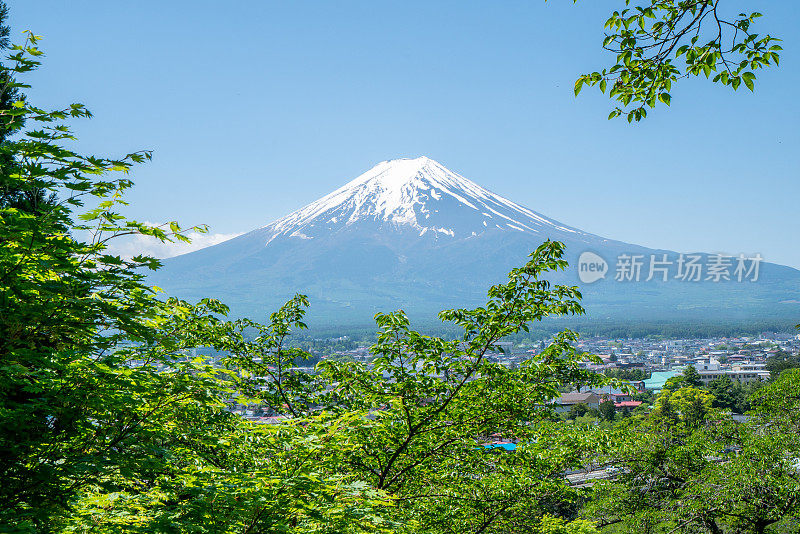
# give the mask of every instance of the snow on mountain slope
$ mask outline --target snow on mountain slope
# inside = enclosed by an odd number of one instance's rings
[[[342,187],[316,201],[265,227],[269,236],[267,243],[279,237],[293,237],[311,239],[366,221],[376,223],[381,229],[415,230],[421,237],[429,233],[438,237],[462,238],[480,234],[489,229],[497,229],[538,234],[544,229],[577,234],[587,234],[566,226],[493,193],[426,157],[412,159],[400,159],[382,162]]]
[[[339,189],[270,224],[214,246],[165,260],[163,268],[150,276],[151,283],[165,289],[167,293],[191,300],[213,296],[229,304],[236,314],[258,317],[277,308],[297,291],[307,294],[313,303],[311,317],[320,324],[368,324],[375,312],[402,308],[408,312],[432,317],[443,308],[478,305],[485,302],[486,288],[503,280],[511,269],[523,264],[531,252],[547,238],[564,242],[569,269],[548,276],[555,283],[579,284],[577,262],[582,252],[591,251],[608,262],[608,276],[594,284],[581,284],[584,302],[594,317],[632,319],[654,318],[721,317],[723,313],[740,318],[797,315],[800,305],[780,304],[800,301],[800,271],[772,264],[763,265],[758,283],[667,282],[645,281],[649,274],[642,268],[642,283],[614,282],[615,262],[621,255],[636,255],[643,260],[668,252],[673,260],[678,254],[603,238],[565,225],[493,193],[427,157],[382,162]]]

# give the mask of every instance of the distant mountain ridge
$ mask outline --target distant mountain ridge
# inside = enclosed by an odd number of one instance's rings
[[[167,260],[151,280],[169,293],[191,299],[212,295],[230,304],[235,313],[262,318],[297,291],[311,296],[311,321],[321,324],[368,324],[375,312],[402,308],[414,316],[432,318],[437,310],[483,303],[488,286],[503,280],[510,269],[524,262],[527,255],[547,238],[565,242],[571,269],[553,278],[555,282],[581,286],[590,318],[601,320],[639,316],[643,319],[707,317],[711,313],[723,318],[754,319],[791,314],[800,317],[800,283],[800,270],[762,263],[758,282],[677,282],[643,281],[615,282],[613,271],[594,284],[580,284],[575,267],[580,254],[589,250],[611,263],[621,255],[678,255],[608,239],[576,229],[493,193],[427,157],[383,161],[344,186],[274,222],[226,242]]]

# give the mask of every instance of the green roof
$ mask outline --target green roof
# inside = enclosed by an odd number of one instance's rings
[[[650,379],[644,380],[645,388],[648,389],[653,389],[658,390],[663,388],[665,384],[669,379],[679,375],[680,371],[674,370],[676,371],[671,371],[653,372]]]

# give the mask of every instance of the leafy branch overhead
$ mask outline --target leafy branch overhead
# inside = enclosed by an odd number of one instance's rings
[[[742,85],[753,91],[757,69],[779,65],[781,46],[776,43],[781,40],[767,34],[762,36],[755,32],[754,24],[762,14],[757,12],[729,15],[722,10],[731,3],[723,0],[652,0],[636,6],[632,0],[625,0],[626,9],[614,12],[605,24],[606,34],[602,48],[616,54],[616,63],[609,68],[580,76],[575,83],[574,91],[577,97],[584,85],[595,86],[618,102],[609,115],[609,119],[625,115],[628,122],[639,121],[647,115],[647,108],[654,108],[658,102],[670,106],[672,84],[682,79],[703,75],[708,79],[736,90]]]

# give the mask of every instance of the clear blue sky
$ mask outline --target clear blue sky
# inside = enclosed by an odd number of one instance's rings
[[[623,1],[526,0],[517,2],[389,1],[152,1],[10,0],[13,32],[28,28],[44,36],[45,64],[30,80],[36,88],[29,93],[38,105],[57,106],[80,100],[94,110],[95,119],[76,125],[82,150],[105,155],[152,148],[154,161],[136,170],[131,214],[144,220],[211,224],[212,232],[237,233],[261,226],[327,193],[382,160],[424,154],[496,192],[571,225],[622,241],[681,251],[760,252],[766,260],[800,267],[800,98],[800,3],[795,0],[733,2],[732,10],[762,10],[761,30],[784,38],[781,68],[760,73],[755,94],[693,80],[673,90],[672,109],[657,109],[639,126],[606,119],[611,101],[588,90],[575,99],[571,89],[577,74],[607,65],[611,60],[600,48],[604,18]]]

